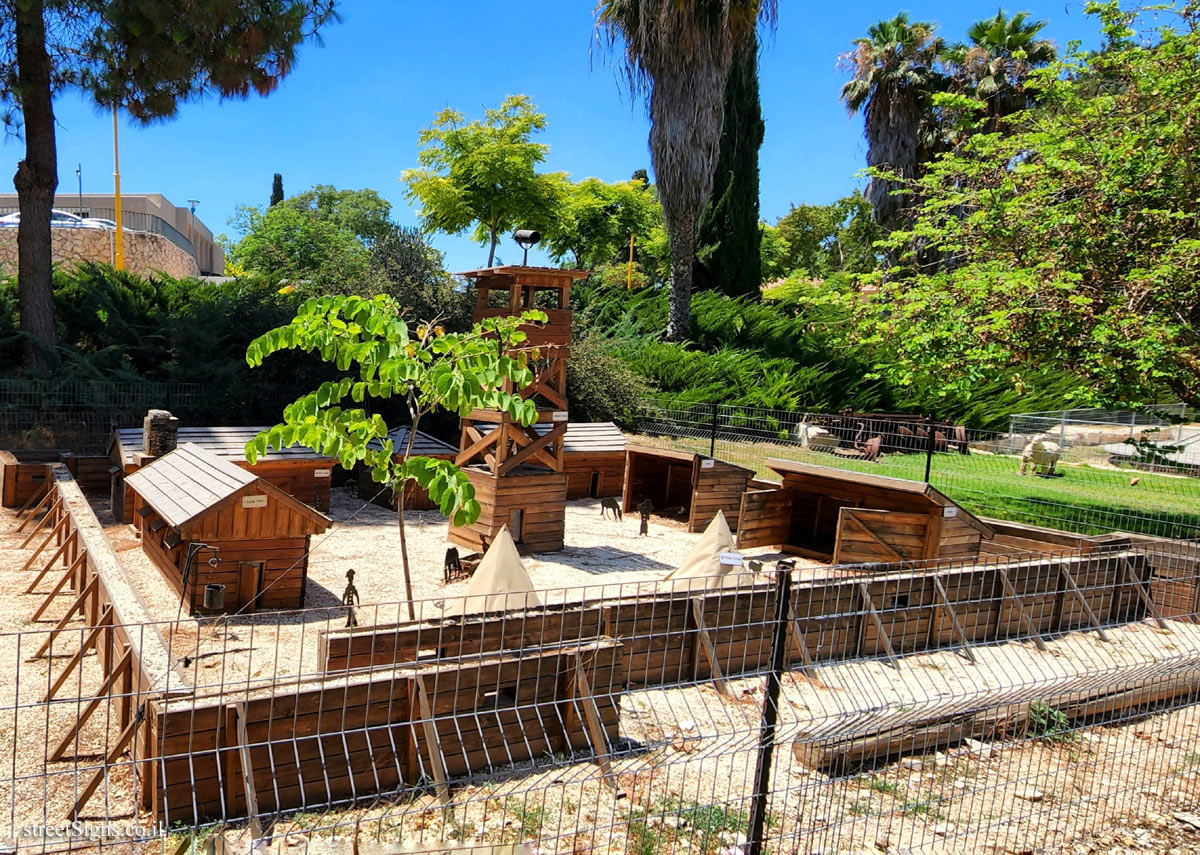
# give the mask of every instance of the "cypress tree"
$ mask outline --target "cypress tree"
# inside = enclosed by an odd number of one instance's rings
[[[761,283],[758,152],[764,136],[757,73],[757,44],[755,40],[736,53],[726,82],[724,96],[724,120],[713,192],[697,224],[697,260],[694,270],[694,288],[719,290],[732,296],[758,294]]]
[[[283,183],[281,174],[274,173],[272,188],[269,205],[273,206],[280,202],[284,199]]]

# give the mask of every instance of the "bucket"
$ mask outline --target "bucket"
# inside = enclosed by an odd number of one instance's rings
[[[203,604],[205,609],[213,611],[224,609],[226,585],[220,584],[206,584],[204,589]]]

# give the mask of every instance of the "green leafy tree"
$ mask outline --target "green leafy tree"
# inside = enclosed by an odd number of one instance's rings
[[[595,178],[588,178],[568,186],[556,214],[555,222],[546,237],[546,245],[552,258],[558,261],[569,260],[576,268],[592,268],[619,260],[627,261],[630,237],[638,247],[648,240],[653,229],[661,223],[661,209],[651,187],[636,180],[610,184]]]
[[[867,36],[854,41],[854,49],[847,57],[853,78],[843,86],[841,97],[850,113],[862,112],[865,118],[864,131],[868,145],[867,161],[870,168],[883,172],[872,176],[866,195],[872,206],[876,221],[888,228],[897,225],[899,213],[907,204],[895,194],[920,175],[921,166],[936,147],[939,136],[933,106],[933,94],[944,86],[944,77],[938,65],[944,42],[935,35],[936,24],[911,21],[905,12],[889,20],[883,20],[869,27]]]
[[[968,397],[977,382],[1000,374],[1019,387],[1035,372],[1066,369],[1080,379],[1094,403],[1128,405],[1152,402],[1167,391],[1192,404],[1200,398],[1200,110],[1200,31],[1177,32],[1166,28],[1152,44],[1116,42],[1097,54],[1070,53],[1035,76],[1044,103],[1009,118],[1010,133],[976,133],[958,152],[940,157],[913,189],[923,201],[910,231],[891,236],[897,249],[917,236],[940,255],[941,263],[931,269],[902,256],[905,267],[862,312],[863,339],[889,355],[880,370],[902,386],[930,385]],[[1095,5],[1108,23],[1120,14],[1115,4]],[[1096,79],[1112,84],[1097,92]]]
[[[25,139],[25,157],[19,162],[14,182],[22,215],[18,230],[20,326],[25,339],[25,363],[30,370],[47,371],[53,364],[56,339],[51,280],[50,213],[57,184],[56,127],[52,99],[72,88],[102,108],[124,108],[135,121],[146,124],[175,116],[181,103],[214,92],[223,97],[247,97],[252,91],[265,96],[294,68],[299,45],[336,17],[334,0],[196,0],[187,4],[142,2],[138,0],[0,0],[0,100],[8,109],[3,118],[9,128],[19,127]]]
[[[760,247],[760,264],[764,283],[786,276],[790,271],[787,264],[790,253],[790,247],[788,241],[782,235],[779,229],[763,223],[761,227],[762,233]]]
[[[230,223],[244,235],[227,249],[230,260],[245,271],[261,275],[278,284],[286,284],[309,293],[319,293],[324,291],[345,292],[360,286],[370,270],[370,251],[356,235],[329,219],[320,218],[305,210],[289,205],[285,202],[265,209],[254,207],[241,207]]]
[[[415,481],[456,525],[467,525],[479,517],[480,509],[467,475],[451,461],[411,455],[413,443],[422,418],[440,409],[465,416],[475,409],[501,410],[527,426],[537,421],[536,404],[518,393],[534,380],[520,324],[546,320],[545,313],[530,311],[519,317],[486,319],[465,333],[445,332],[438,319],[412,326],[402,316],[400,306],[388,295],[365,299],[354,296],[324,296],[304,301],[291,323],[270,331],[252,341],[246,351],[247,364],[257,366],[273,353],[290,350],[314,353],[344,376],[324,383],[285,408],[282,423],[262,432],[246,446],[246,458],[252,463],[269,450],[301,445],[337,459],[346,470],[363,463],[377,482],[395,490],[405,586],[410,618],[415,617],[404,520],[405,484]],[[379,413],[368,414],[361,405],[368,399],[400,399],[406,404],[411,428],[400,460],[389,436],[390,428]]]
[[[752,32],[750,39],[736,48],[725,86],[724,97],[724,122],[712,193],[700,216],[697,227],[697,258],[694,270],[694,287],[699,290],[717,290],[732,296],[757,295],[764,279],[760,258],[762,236],[759,213],[759,172],[758,157],[765,130],[761,112],[757,67],[757,40]]]
[[[273,177],[272,189],[269,202],[269,206],[273,206],[283,201],[285,197],[283,187],[282,175],[276,172]]]
[[[447,108],[438,114],[431,126],[421,131],[418,139],[420,168],[405,170],[401,179],[407,186],[407,197],[418,204],[423,229],[459,235],[474,226],[473,239],[489,247],[487,266],[492,266],[501,234],[523,227],[550,232],[567,181],[565,173],[539,173],[536,168],[544,161],[549,146],[532,141],[533,135],[545,129],[545,115],[538,112],[528,95],[508,96],[499,108],[486,111],[483,119],[467,122],[461,112]]]
[[[883,231],[873,220],[871,207],[862,194],[858,192],[828,205],[797,205],[777,221],[777,229],[787,248],[787,254],[783,262],[784,274],[800,270],[805,276],[824,278],[836,273],[866,274],[874,271],[880,266],[880,254],[874,245],[884,237]]]
[[[329,185],[317,185],[308,190],[284,200],[282,204],[286,207],[310,214],[316,220],[329,222],[355,235],[365,244],[369,245],[375,241],[395,234],[397,226],[390,218],[391,204],[381,197],[377,191],[372,189],[339,189]]]
[[[774,23],[777,7],[775,0],[717,0],[700,3],[681,3],[674,0],[601,0],[597,7],[599,28],[612,47],[622,43],[625,66],[633,90],[648,92],[651,156],[670,245],[670,307],[665,334],[669,340],[683,340],[689,333],[697,222],[712,190],[724,124],[724,90],[736,50],[753,40],[759,20]]]

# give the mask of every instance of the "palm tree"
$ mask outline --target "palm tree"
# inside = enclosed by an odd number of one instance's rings
[[[895,174],[895,178],[872,177],[866,193],[877,222],[888,227],[894,226],[898,214],[906,203],[894,193],[906,182],[918,177],[920,164],[927,159],[938,138],[931,96],[942,84],[943,76],[937,66],[944,42],[935,35],[936,24],[910,21],[905,12],[892,19],[880,21],[868,29],[868,36],[854,40],[855,49],[847,55],[854,77],[842,87],[841,97],[851,114],[863,111],[865,118],[864,132],[868,143],[868,166]]]
[[[752,39],[759,21],[774,25],[778,0],[598,0],[598,28],[611,48],[621,42],[624,61],[632,91],[648,93],[651,157],[670,242],[671,278],[667,338],[675,341],[687,336],[690,324],[690,304],[698,218],[711,193],[724,120],[723,95],[735,49]]]
[[[997,131],[1003,118],[1032,105],[1036,94],[1027,85],[1027,78],[1032,70],[1055,60],[1058,54],[1050,41],[1036,38],[1046,25],[1046,21],[1028,21],[1029,13],[1021,12],[1009,17],[1000,9],[995,17],[975,22],[968,30],[968,42],[952,46],[946,53],[946,61],[956,81],[966,92],[985,104],[990,128]]]

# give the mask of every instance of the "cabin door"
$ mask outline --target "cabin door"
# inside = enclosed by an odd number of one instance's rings
[[[737,528],[737,546],[741,549],[764,546],[781,546],[787,542],[792,511],[792,493],[785,489],[765,489],[761,490],[747,490],[742,496]]]
[[[928,515],[904,512],[842,507],[839,511],[836,543],[832,563],[890,563],[919,560],[936,556],[936,542],[930,545],[928,538],[931,519]]]
[[[264,571],[264,562],[239,562],[239,577],[237,601],[237,610],[246,613],[252,613],[256,610],[257,600],[262,588]]]

